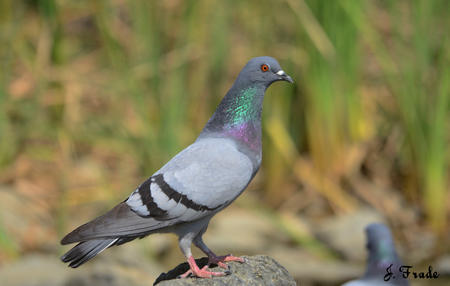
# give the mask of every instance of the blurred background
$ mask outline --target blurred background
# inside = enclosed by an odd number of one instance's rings
[[[397,1],[311,1],[301,0],[267,1],[136,1],[0,0],[0,285],[13,285],[149,285],[162,271],[167,271],[184,261],[173,235],[157,235],[109,250],[78,270],[69,269],[59,261],[59,256],[70,248],[58,245],[62,236],[75,227],[101,214],[128,196],[138,185],[178,152],[194,140],[241,69],[250,58],[263,55],[274,56],[295,81],[295,85],[275,83],[266,93],[263,116],[263,166],[247,191],[231,206],[213,219],[204,241],[220,254],[264,254],[272,256],[285,266],[301,285],[336,285],[363,274],[366,256],[364,228],[369,222],[382,221],[391,226],[400,255],[405,263],[425,272],[430,264],[442,274],[439,280],[430,282],[410,281],[415,285],[449,285],[444,275],[450,273],[450,182],[449,178],[450,92],[450,12],[447,0]]]

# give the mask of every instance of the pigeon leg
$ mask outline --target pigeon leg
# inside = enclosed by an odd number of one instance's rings
[[[211,278],[214,276],[223,276],[231,274],[229,271],[221,272],[216,272],[208,271],[208,265],[207,265],[200,269],[194,259],[191,252],[191,248],[192,238],[191,234],[189,234],[179,238],[179,245],[183,253],[187,259],[190,269],[183,274],[178,277],[181,278],[185,278],[191,275],[201,278]]]
[[[246,261],[243,258],[234,256],[230,254],[222,256],[217,256],[213,251],[209,249],[203,241],[201,234],[194,239],[194,244],[206,254],[208,255],[208,265],[215,264],[222,268],[229,270],[229,266],[224,263],[225,262],[235,261],[243,263]]]

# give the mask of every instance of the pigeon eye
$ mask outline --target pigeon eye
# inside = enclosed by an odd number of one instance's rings
[[[269,70],[269,66],[266,64],[262,64],[261,67],[261,71],[266,72]]]

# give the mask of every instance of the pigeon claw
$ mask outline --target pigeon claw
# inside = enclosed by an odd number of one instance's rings
[[[188,262],[190,266],[190,269],[184,273],[178,276],[177,278],[185,278],[195,276],[193,277],[204,278],[211,278],[215,276],[225,276],[230,274],[232,273],[228,270],[224,272],[216,272],[208,271],[208,265],[206,265],[200,269],[196,263],[194,258],[192,256],[188,258]]]
[[[227,262],[236,261],[241,263],[245,263],[246,262],[244,258],[234,256],[230,254],[231,255],[226,255],[219,258],[223,258],[224,259],[223,261]]]
[[[209,256],[208,265],[215,264],[224,269],[229,270],[229,266],[223,262],[229,262],[236,261],[241,263],[245,263],[246,262],[244,258],[234,256],[230,254],[228,255],[221,256],[211,255]]]
[[[212,264],[216,264],[221,268],[228,270],[229,270],[229,266],[228,265],[224,263],[219,261],[220,262],[214,263],[210,263]]]
[[[186,272],[183,274],[178,276],[178,278],[198,277],[199,278],[211,278],[215,276],[225,276],[230,274],[232,273],[228,270],[224,272],[215,272],[209,271],[207,270],[207,266],[206,266],[201,269],[197,268],[198,269],[190,269]]]

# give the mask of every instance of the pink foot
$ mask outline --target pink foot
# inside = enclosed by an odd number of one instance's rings
[[[206,270],[208,267],[207,265],[200,269],[196,263],[194,258],[192,256],[188,258],[188,262],[190,266],[190,269],[183,274],[178,277],[181,278],[185,278],[191,276],[189,275],[193,275],[200,278],[211,278],[214,276],[224,276],[230,274],[229,271],[223,272],[213,272]]]
[[[209,257],[208,265],[213,264],[215,264],[222,268],[229,270],[229,266],[224,263],[225,262],[238,261],[236,262],[244,263],[245,261],[243,258],[234,256],[230,254],[228,255],[221,256],[217,256],[214,254],[210,254]]]

